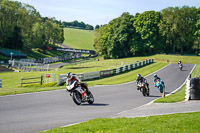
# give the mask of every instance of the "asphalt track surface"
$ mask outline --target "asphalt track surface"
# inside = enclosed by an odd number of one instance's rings
[[[95,100],[94,104],[90,105],[86,103],[79,106],[75,105],[71,98],[65,89],[61,90],[53,91],[41,92],[25,94],[6,96],[0,96],[0,133],[29,133],[41,131],[53,128],[67,125],[71,124],[85,121],[96,118],[107,117],[111,117],[122,112],[136,108],[148,103],[153,100],[159,98],[162,94],[154,87],[153,82],[153,74],[146,77],[149,83],[150,87],[150,97],[143,97],[141,93],[136,89],[136,85],[135,81],[128,83],[118,85],[100,86],[91,87],[90,89],[94,96]],[[194,66],[190,64],[184,64],[183,71],[180,71],[177,64],[171,64],[166,67],[158,71],[156,74],[164,80],[166,88],[166,93],[170,93],[179,87],[186,79]]]

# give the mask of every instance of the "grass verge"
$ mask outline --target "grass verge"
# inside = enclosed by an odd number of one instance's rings
[[[182,113],[166,115],[158,116],[141,117],[133,118],[117,118],[113,119],[109,118],[100,118],[92,120],[78,124],[72,126],[59,128],[55,128],[47,131],[44,132],[46,133],[56,133],[60,132],[65,133],[132,133],[136,132],[138,133],[143,132],[156,133],[154,132],[161,133],[165,133],[174,132],[179,133],[188,132],[196,133],[200,131],[200,112],[195,112],[193,113]]]

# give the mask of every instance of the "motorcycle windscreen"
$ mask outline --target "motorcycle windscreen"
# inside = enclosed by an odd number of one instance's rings
[[[69,81],[67,86],[71,86],[75,81],[76,80],[71,80],[70,83]]]
[[[68,82],[67,89],[69,90],[73,89],[76,81],[74,80],[72,80]]]

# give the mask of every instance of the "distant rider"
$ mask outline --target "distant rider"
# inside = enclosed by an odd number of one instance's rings
[[[178,63],[178,65],[182,64],[181,60],[179,60]]]
[[[77,81],[79,87],[80,84],[81,86],[82,89],[86,89],[87,94],[88,92],[88,88],[86,84],[85,83],[81,83],[80,79],[79,79],[74,75],[70,72],[69,72],[66,74],[67,80],[66,79],[66,84],[67,86],[70,81]]]
[[[161,80],[159,81],[162,82],[164,86],[164,80],[163,82],[161,78],[156,75],[158,74],[154,74],[154,83],[156,88],[156,84],[157,80]]]
[[[136,82],[137,86],[137,90],[139,90],[140,89],[139,84],[141,82],[142,82],[146,83],[148,88],[149,88],[149,84],[148,84],[146,79],[141,76],[141,74],[138,74],[137,77]]]

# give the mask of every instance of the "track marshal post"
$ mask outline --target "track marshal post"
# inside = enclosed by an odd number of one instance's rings
[[[162,97],[165,97],[165,87],[162,94]]]

